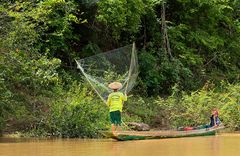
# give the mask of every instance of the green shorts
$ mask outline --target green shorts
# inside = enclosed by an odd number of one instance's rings
[[[111,124],[117,125],[121,125],[121,113],[119,110],[117,111],[110,112],[110,116]]]

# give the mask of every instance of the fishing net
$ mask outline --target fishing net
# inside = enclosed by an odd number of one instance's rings
[[[115,81],[122,83],[123,87],[119,90],[124,93],[129,93],[134,86],[138,75],[138,66],[137,55],[135,47],[135,44],[131,45],[129,45],[124,47],[103,53],[98,54],[93,56],[78,60],[76,60],[78,67],[81,71],[86,79],[91,85],[96,92],[105,103],[108,96],[112,91],[108,86],[111,83]]]

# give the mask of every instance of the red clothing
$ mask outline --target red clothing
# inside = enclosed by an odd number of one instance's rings
[[[194,130],[193,129],[193,127],[184,127],[184,131]]]

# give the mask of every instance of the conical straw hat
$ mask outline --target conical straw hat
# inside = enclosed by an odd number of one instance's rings
[[[118,82],[112,82],[114,83],[110,83],[108,86],[109,88],[114,89],[118,89],[122,88],[122,84]]]

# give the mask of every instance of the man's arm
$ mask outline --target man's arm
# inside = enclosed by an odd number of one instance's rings
[[[123,93],[122,99],[123,101],[127,101],[127,94],[124,95]]]

